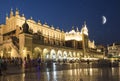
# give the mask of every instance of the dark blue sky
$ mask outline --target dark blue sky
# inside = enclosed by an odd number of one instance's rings
[[[58,26],[61,30],[62,28],[66,31],[67,30],[69,31],[72,27],[73,26],[78,27],[80,30],[85,20],[87,23],[87,24],[89,32],[89,36],[92,41],[94,39],[96,43],[101,44],[110,44],[114,42],[120,42],[120,36],[119,38],[120,32],[120,0],[1,0],[0,3],[0,24],[5,22],[5,17],[7,12],[9,14],[11,7],[15,11],[16,7],[17,8],[19,9],[21,14],[24,13],[27,18],[27,19],[31,17],[32,16],[35,21],[42,20],[40,21],[44,24],[46,21],[48,24],[49,25],[53,25],[57,28]],[[106,24],[103,25],[102,22],[102,17],[103,15],[106,16],[107,20]]]

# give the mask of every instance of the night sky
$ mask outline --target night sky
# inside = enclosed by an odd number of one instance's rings
[[[24,13],[25,16],[28,20],[32,15],[32,18],[36,21],[40,20],[43,25],[46,21],[47,23],[47,24],[51,26],[52,24],[55,28],[60,27],[58,28],[63,29],[66,31],[70,31],[73,25],[76,29],[77,26],[80,30],[84,22],[85,21],[86,21],[89,32],[89,36],[91,40],[95,40],[95,43],[98,44],[103,44],[105,45],[110,44],[114,42],[120,42],[120,0],[0,0],[0,24],[5,23],[5,18],[6,14],[9,14],[11,8],[15,11],[17,7],[19,10],[21,15],[22,14]],[[102,24],[102,16],[105,16],[107,20],[108,21],[104,24]]]

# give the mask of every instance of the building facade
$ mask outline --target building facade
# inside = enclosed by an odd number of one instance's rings
[[[108,46],[107,48],[108,52],[108,57],[115,57],[119,58],[120,56],[120,44],[113,43],[113,44]]]
[[[10,16],[6,16],[6,20],[5,24],[1,24],[0,27],[0,56],[9,57],[21,57],[23,58],[29,56],[32,58],[36,58],[40,57],[43,61],[51,60],[55,61],[60,60],[69,60],[73,59],[75,60],[85,56],[85,53],[86,49],[93,48],[95,48],[95,45],[94,40],[92,43],[89,39],[88,30],[85,22],[81,30],[72,28],[72,30],[68,32],[63,31],[58,28],[55,28],[52,26],[47,25],[47,23],[43,24],[38,20],[38,22],[35,22],[32,18],[28,19],[25,18],[24,14],[21,15],[20,16],[18,8],[17,10],[16,8],[15,15],[12,9],[10,12]]]

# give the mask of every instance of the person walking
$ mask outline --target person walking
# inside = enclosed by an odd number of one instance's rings
[[[0,56],[0,77],[2,74],[2,58]]]
[[[6,75],[7,67],[7,63],[6,59],[4,59],[3,64],[3,74]]]
[[[39,58],[41,57],[37,58],[37,66],[40,71],[41,62],[41,58]]]

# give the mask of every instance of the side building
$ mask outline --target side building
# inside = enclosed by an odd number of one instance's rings
[[[82,57],[86,56],[86,53],[87,49],[91,48],[95,48],[94,40],[92,43],[89,39],[88,32],[88,30],[85,22],[80,32],[78,28],[75,30],[73,27],[71,31],[67,32],[64,31],[59,29],[60,28],[55,28],[52,26],[47,25],[47,23],[43,24],[38,20],[38,22],[35,22],[32,18],[28,19],[25,18],[24,14],[21,15],[20,16],[18,8],[17,10],[16,8],[15,15],[12,9],[10,12],[10,16],[6,16],[6,20],[5,24],[1,24],[0,27],[0,56],[5,57],[22,57],[22,58],[30,56],[28,57],[33,58],[39,58],[39,56],[42,60],[43,61],[54,60],[52,61],[62,60],[60,61],[65,60],[67,61],[72,60],[78,60]]]
[[[114,44],[108,46],[107,48],[108,52],[108,57],[113,58],[120,58],[120,44],[116,43],[112,43]]]

